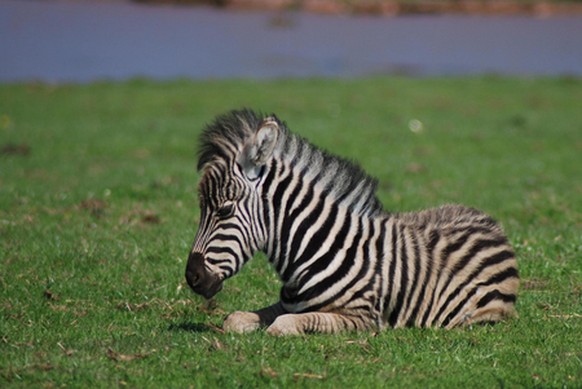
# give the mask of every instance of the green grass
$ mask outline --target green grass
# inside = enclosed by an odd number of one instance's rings
[[[510,79],[486,77],[450,79],[377,78],[357,80],[242,81],[97,83],[90,85],[0,85],[0,387],[160,387],[308,386],[347,387],[582,387],[582,79]],[[405,211],[456,202],[484,209],[501,222],[515,247],[523,280],[518,301],[519,319],[497,325],[454,330],[403,329],[372,333],[273,338],[262,332],[246,335],[223,334],[219,328],[227,312],[260,308],[277,300],[279,281],[263,257],[255,258],[209,305],[189,291],[183,279],[187,254],[197,226],[196,141],[201,128],[217,114],[243,105],[278,114],[294,130],[322,147],[355,160],[381,181],[379,196],[388,210]],[[422,132],[412,132],[413,119],[422,122]]]

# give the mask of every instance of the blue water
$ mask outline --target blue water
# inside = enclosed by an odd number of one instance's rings
[[[163,79],[186,77],[197,79],[218,78],[259,78],[324,76],[347,77],[377,74],[401,74],[417,76],[481,74],[522,75],[565,75],[582,76],[582,18],[573,16],[557,16],[546,18],[507,16],[408,16],[404,17],[330,16],[299,13],[240,12],[201,7],[145,6],[119,0],[111,2],[68,2],[3,0],[0,4],[0,82],[39,80],[50,82],[87,82],[104,79],[121,80],[136,77]]]

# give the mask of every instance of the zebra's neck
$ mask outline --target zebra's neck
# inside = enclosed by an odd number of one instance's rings
[[[365,174],[360,167],[348,161],[330,155],[294,135],[290,135],[276,148],[274,157],[269,166],[263,185],[264,210],[269,232],[264,250],[273,264],[284,282],[299,278],[311,266],[323,266],[334,258],[329,257],[343,245],[342,239],[348,239],[357,227],[363,225],[362,220],[369,219],[382,214],[381,206],[375,195],[376,181]]]
[[[376,196],[377,180],[368,175],[360,166],[351,161],[331,154],[311,144],[306,140],[295,134],[284,131],[274,151],[273,162],[278,168],[277,180],[281,182],[291,175],[295,181],[294,184],[304,187],[320,188],[320,196],[332,199],[337,203],[348,208],[352,211],[364,215],[374,215],[382,212],[382,206]],[[292,184],[289,189],[295,189]]]

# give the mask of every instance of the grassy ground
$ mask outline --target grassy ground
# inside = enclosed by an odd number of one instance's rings
[[[386,78],[347,81],[323,80],[257,82],[245,81],[100,83],[86,86],[0,85],[0,387],[109,386],[150,387],[317,386],[330,387],[581,387],[582,379],[582,81],[573,79],[508,79],[489,77],[452,79],[408,79]],[[455,330],[408,329],[371,333],[277,339],[260,332],[244,336],[224,334],[219,328],[226,313],[239,309],[254,309],[277,301],[278,280],[262,256],[253,260],[209,305],[189,292],[183,279],[187,254],[197,226],[195,151],[199,130],[216,114],[241,105],[278,113],[293,129],[323,147],[356,160],[381,181],[379,195],[388,210],[412,210],[455,201],[483,209],[502,222],[517,251],[523,283],[518,301],[519,319],[498,325]]]

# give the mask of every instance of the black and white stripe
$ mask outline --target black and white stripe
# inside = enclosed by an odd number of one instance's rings
[[[393,214],[384,212],[375,194],[376,181],[368,176],[355,164],[329,154],[293,134],[274,116],[263,118],[248,110],[230,112],[216,119],[203,133],[199,163],[202,174],[200,186],[202,218],[192,252],[205,258],[205,271],[222,281],[238,272],[257,250],[265,252],[282,280],[281,300],[272,312],[273,318],[260,322],[269,325],[279,315],[311,312],[332,313],[336,316],[315,316],[300,328],[298,332],[414,326],[437,326],[450,327],[484,321],[498,321],[513,314],[519,279],[513,251],[501,229],[490,217],[476,210],[456,205],[450,205],[415,213]],[[233,207],[232,216],[227,214],[229,205]]]

